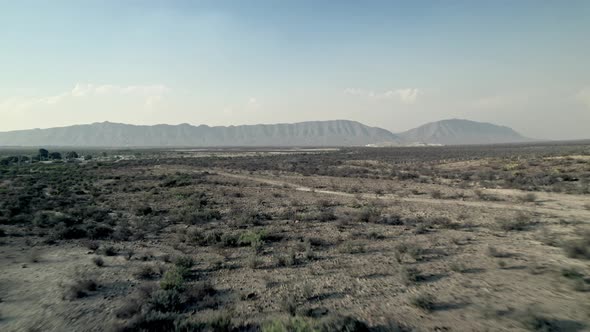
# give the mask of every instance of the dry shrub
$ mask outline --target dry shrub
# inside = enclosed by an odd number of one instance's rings
[[[78,280],[71,284],[65,287],[64,295],[63,298],[67,300],[73,300],[81,298],[88,296],[90,292],[97,291],[98,285],[95,280],[91,279],[81,279],[83,280]]]
[[[582,233],[580,238],[570,241],[564,241],[563,248],[567,256],[571,258],[582,259],[590,260],[590,230],[586,230],[582,232]]]
[[[414,306],[418,308],[428,312],[434,310],[435,300],[434,296],[428,293],[420,293],[410,298],[410,303]]]
[[[104,260],[100,257],[97,256],[92,259],[92,261],[95,265],[99,267],[103,267],[104,265]]]

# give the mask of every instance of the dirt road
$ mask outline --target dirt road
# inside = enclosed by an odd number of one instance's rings
[[[376,195],[372,193],[350,193],[338,191],[316,189],[311,187],[302,186],[278,179],[269,179],[264,177],[241,174],[228,173],[223,171],[214,170],[215,173],[223,176],[269,184],[270,185],[288,187],[298,191],[311,192],[348,197],[359,197],[371,199],[390,200],[401,202],[412,202],[432,204],[450,204],[475,207],[497,209],[504,209],[516,211],[521,211],[533,213],[541,213],[563,218],[572,218],[584,222],[590,222],[590,210],[578,207],[585,202],[590,201],[590,198],[580,195],[574,195],[547,193],[535,193],[539,198],[539,203],[535,206],[530,206],[517,202],[506,201],[502,202],[476,201],[469,201],[453,199],[439,199],[420,197],[402,197],[397,195],[391,194]],[[506,190],[486,189],[491,193],[507,196],[525,195],[528,192],[513,190]],[[542,204],[547,206],[538,206]]]

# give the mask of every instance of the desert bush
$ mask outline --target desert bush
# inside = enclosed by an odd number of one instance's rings
[[[403,260],[403,256],[407,255],[417,261],[421,260],[424,253],[424,250],[415,243],[406,242],[398,244],[395,248],[395,256],[400,264]]]
[[[586,278],[584,274],[575,268],[567,267],[569,268],[562,268],[560,272],[562,276],[573,281],[573,290],[584,292],[590,290],[590,278]]]
[[[137,279],[151,279],[156,276],[156,272],[152,266],[148,265],[142,265],[136,269],[133,274]]]
[[[128,261],[130,261],[132,257],[133,257],[135,253],[133,249],[127,249],[124,253],[124,258]],[[145,261],[145,259],[142,259],[146,256],[142,256],[141,259]]]
[[[579,279],[584,277],[583,273],[582,273],[578,270],[574,268],[568,268],[570,267],[566,268],[562,268],[561,271],[561,275],[566,278],[571,279]]]
[[[292,317],[287,320],[281,320],[277,319],[269,321],[263,324],[261,328],[261,332],[284,332],[288,331],[299,332],[369,332],[370,330],[367,324],[360,320],[350,316],[338,315],[329,315],[322,319],[315,321],[296,316],[297,317]],[[399,331],[399,327],[394,327],[385,330],[390,331]]]
[[[479,199],[486,201],[498,201],[502,200],[498,197],[490,194],[485,193],[481,190],[475,190],[474,192]]]
[[[222,247],[227,248],[237,247],[238,243],[239,237],[233,234],[229,233],[223,233],[219,239],[218,245]]]
[[[361,242],[357,241],[347,240],[339,247],[339,251],[342,253],[353,254],[363,253],[367,250],[366,249],[365,245]]]
[[[189,319],[178,320],[175,324],[175,331],[218,331],[222,332],[229,331],[258,331],[257,325],[253,324],[234,323],[231,313],[226,310],[225,311],[208,315],[203,315],[197,318],[193,317]]]
[[[149,206],[141,206],[136,209],[136,215],[139,216],[147,216],[153,213],[153,209]]]
[[[165,290],[176,289],[183,289],[185,285],[186,278],[190,277],[190,270],[179,266],[175,266],[170,269],[164,273],[161,281],[160,279],[160,287]]]
[[[329,332],[333,331],[342,332],[369,332],[370,330],[366,323],[356,318],[351,316],[337,315],[329,315],[329,316],[319,321],[316,325],[316,330],[322,332]]]
[[[169,263],[173,260],[171,260],[171,255],[169,254],[164,254],[160,256],[160,258],[163,262],[168,263]]]
[[[321,222],[325,222],[332,221],[337,219],[337,217],[334,212],[333,209],[329,208],[331,209],[325,209],[319,212],[318,217],[317,215],[317,220]]]
[[[528,193],[518,198],[521,202],[535,202],[537,199],[537,195],[534,193]]]
[[[236,211],[235,214],[237,214],[236,221],[235,219],[237,225],[262,225],[264,221],[272,220],[272,215],[263,212],[257,211],[247,210],[245,211]]]
[[[205,209],[193,212],[186,216],[185,222],[195,225],[210,222],[214,220],[221,220],[222,218],[221,212],[219,210],[211,209]]]
[[[316,257],[316,255],[311,244],[311,240],[307,239],[304,244],[305,251],[304,254],[305,258],[310,261],[315,259]]]
[[[462,227],[461,223],[454,222],[450,219],[446,217],[438,216],[440,217],[433,217],[427,218],[424,220],[424,224],[428,225],[431,227],[435,227],[446,229],[458,229]]]
[[[540,233],[537,237],[538,240],[544,244],[549,246],[556,247],[560,246],[562,242],[560,237],[556,235],[558,234],[552,233],[547,228],[543,228]]]
[[[113,233],[114,232],[113,228],[110,227],[106,225],[96,224],[93,223],[86,226],[87,237],[90,239],[94,240],[105,239],[109,238]]]
[[[263,324],[261,328],[261,332],[284,332],[288,331],[307,332],[313,332],[317,331],[314,327],[311,321],[304,319],[300,317],[295,317],[285,321],[276,319],[269,321]]]
[[[562,245],[565,252],[568,257],[573,258],[590,260],[590,230],[586,230],[581,233],[581,237],[577,239],[569,241],[564,241]]]
[[[149,332],[172,331],[176,330],[177,323],[180,318],[178,313],[170,312],[163,313],[159,311],[151,310],[136,316],[122,326],[118,327],[118,331],[136,331]]]
[[[276,266],[281,267],[293,266],[297,264],[296,253],[295,251],[292,247],[287,254],[280,254],[276,256]]]
[[[68,226],[63,223],[61,223],[53,228],[52,238],[56,240],[64,240],[79,239],[87,237],[87,233],[85,229],[80,226]]]
[[[175,266],[185,269],[189,269],[193,267],[195,263],[193,258],[190,256],[180,256],[179,258],[178,256],[174,262]]]
[[[140,313],[141,309],[141,304],[137,299],[129,298],[118,308],[114,311],[116,317],[122,319],[128,319]]]
[[[125,225],[119,225],[113,231],[111,236],[113,240],[120,241],[127,241],[132,237],[137,240],[142,238],[144,235],[143,231],[136,229],[134,233],[130,228]]]
[[[33,219],[33,224],[37,227],[43,228],[47,228],[54,227],[61,223],[63,223],[69,227],[74,225],[78,222],[75,219],[68,215],[60,212],[52,212],[45,211],[41,212],[36,212]]]
[[[363,222],[376,222],[378,221],[381,214],[381,209],[378,207],[374,205],[367,205],[363,207],[362,207],[360,212],[359,213],[359,220]]]
[[[381,224],[390,225],[402,225],[404,224],[403,220],[401,216],[397,214],[385,214],[380,216],[377,222],[377,223]]]
[[[247,263],[248,267],[252,269],[256,269],[263,264],[260,258],[254,253],[253,253],[249,255],[247,259]]]
[[[177,289],[163,289],[157,290],[152,294],[150,300],[149,298],[148,304],[152,310],[163,312],[177,312],[181,310],[184,304],[181,298],[181,292]]]
[[[533,305],[528,307],[523,311],[517,313],[515,317],[517,321],[519,321],[525,329],[532,331],[544,331],[548,332],[555,331],[561,331],[561,329],[555,324],[554,320],[547,317],[542,313],[541,313],[539,308]]]
[[[102,253],[106,256],[115,256],[118,254],[118,250],[114,247],[109,245],[110,246],[103,247],[102,249]]]
[[[238,240],[238,244],[242,246],[250,246],[257,252],[261,250],[264,244],[264,240],[267,235],[266,231],[262,230],[256,232],[246,232],[241,234]]]
[[[99,267],[103,267],[104,265],[104,261],[101,257],[95,256],[97,257],[93,257],[92,261],[95,265]]]
[[[580,278],[575,280],[574,281],[572,287],[573,290],[580,292],[586,292],[590,291],[590,279],[586,279]]]
[[[434,310],[435,300],[434,296],[428,293],[420,293],[410,298],[410,304],[418,308],[428,312]]]
[[[184,241],[191,243],[195,243],[201,246],[210,246],[218,244],[221,240],[222,233],[218,231],[212,231],[204,233],[200,230],[196,229],[192,229],[185,234]]]
[[[379,233],[376,231],[372,231],[367,234],[367,238],[373,240],[380,240],[385,239],[385,237],[384,235]]]
[[[499,228],[504,231],[522,231],[526,230],[531,227],[534,223],[532,219],[529,215],[522,213],[518,213],[515,217],[511,218],[498,218],[497,223]]]
[[[400,243],[396,245],[394,249],[394,256],[396,260],[398,263],[402,263],[405,255],[407,253],[408,249],[408,245],[405,243]]]
[[[413,267],[409,267],[403,266],[400,270],[400,275],[401,279],[406,285],[410,285],[420,281],[423,279],[420,272],[417,268]]]
[[[294,316],[296,315],[298,306],[297,300],[295,296],[293,295],[288,295],[284,297],[283,297],[280,303],[281,310],[288,313],[289,315]]]
[[[96,282],[92,279],[84,279],[82,280],[78,280],[71,284],[66,286],[64,293],[64,299],[68,300],[72,300],[82,298],[88,296],[90,292],[96,291],[98,286]]]
[[[94,252],[100,247],[100,244],[96,241],[86,241],[85,244],[86,248]]]

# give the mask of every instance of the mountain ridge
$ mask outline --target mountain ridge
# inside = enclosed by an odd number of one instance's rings
[[[218,126],[182,124],[135,125],[107,121],[41,129],[39,128],[4,132],[0,132],[0,146],[69,146],[92,147],[201,147],[278,146],[392,146],[422,144],[433,144],[452,145],[513,143],[535,141],[521,135],[509,127],[463,119],[447,119],[428,123],[398,134],[382,128],[368,126],[356,121],[346,120],[308,121],[293,123]]]
[[[291,123],[226,126],[191,125],[185,123],[177,125],[160,124],[156,125],[136,125],[108,122],[109,121],[52,128],[0,132],[0,146],[88,146],[105,147],[109,146],[138,147],[206,146],[216,147],[231,146],[351,146],[387,142],[399,142],[398,136],[382,128],[367,126],[356,121],[342,120],[331,120],[327,121],[311,121]]]

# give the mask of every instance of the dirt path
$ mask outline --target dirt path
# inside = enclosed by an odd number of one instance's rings
[[[541,193],[541,198],[547,197],[551,197],[552,206],[531,206],[510,202],[467,201],[462,200],[442,199],[415,197],[402,197],[391,194],[385,194],[378,196],[374,194],[364,193],[349,193],[340,191],[322,190],[299,185],[284,181],[248,175],[229,173],[221,171],[215,170],[215,173],[224,176],[240,179],[253,181],[278,186],[286,186],[298,191],[310,192],[347,197],[359,197],[371,199],[391,200],[401,202],[412,202],[432,204],[451,204],[465,206],[498,209],[506,209],[516,211],[521,211],[535,213],[543,213],[562,218],[573,218],[585,222],[590,222],[590,210],[574,208],[568,204],[560,204],[562,200],[572,200],[577,202],[585,198],[580,198],[576,195],[556,194],[549,194]],[[499,190],[489,190],[492,192],[499,193]],[[514,195],[514,189],[510,192]]]

